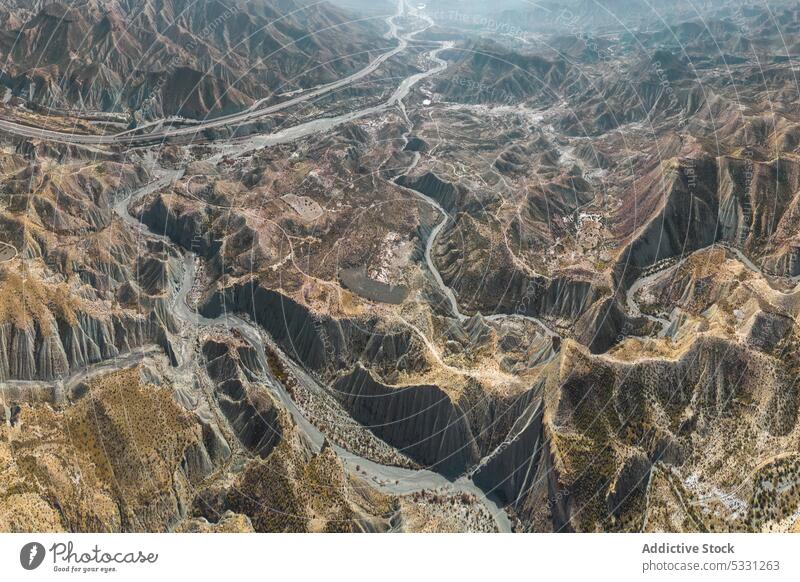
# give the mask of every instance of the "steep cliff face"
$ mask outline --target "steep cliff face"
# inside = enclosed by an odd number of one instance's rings
[[[800,182],[800,167],[793,159],[780,157],[770,161],[759,161],[745,155],[741,158],[722,157],[718,160],[721,237],[725,240],[749,253],[757,253],[767,244],[773,242],[773,237],[782,230],[790,230],[798,218],[787,212],[797,205],[796,196]]]
[[[707,157],[672,160],[667,168],[659,168],[647,177],[648,188],[635,200],[635,207],[623,206],[618,213],[617,228],[633,238],[621,257],[614,272],[624,284],[635,280],[641,271],[665,259],[685,256],[720,241],[738,249],[770,273],[780,276],[795,276],[798,271],[796,230],[798,225],[797,204],[800,173],[794,160],[782,157],[769,161],[754,159],[752,151],[746,149],[741,157],[723,156],[715,159]]]
[[[418,191],[434,200],[443,208],[448,212],[452,212],[460,210],[464,204],[466,199],[466,192],[464,188],[456,184],[451,183],[441,179],[435,173],[429,172],[417,177],[412,177],[403,175],[397,178],[397,184]]]
[[[202,308],[202,313],[209,318],[225,312],[248,314],[267,331],[287,354],[314,372],[325,375],[337,370],[347,369],[359,360],[374,368],[397,371],[409,368],[415,364],[412,347],[412,336],[407,329],[382,332],[377,327],[377,321],[359,321],[313,316],[306,307],[279,292],[251,283],[231,287],[211,297]]]
[[[208,227],[209,217],[201,211],[190,208],[188,204],[180,204],[180,200],[164,194],[157,194],[137,212],[139,220],[154,232],[167,236],[174,242],[203,256],[212,257],[216,256],[220,247],[220,243],[216,242],[211,231]]]
[[[12,268],[0,273],[0,284],[6,294],[0,306],[3,322],[0,326],[0,380],[59,380],[90,365],[124,355],[144,346],[156,344],[170,352],[169,335],[178,331],[170,306],[171,297],[182,274],[181,266],[169,258],[158,258],[157,254],[137,262],[125,255],[134,254],[123,242],[116,257],[106,249],[104,256],[88,256],[87,262],[73,261],[72,257],[63,257],[66,262],[46,251],[51,266],[57,272],[81,271],[81,278],[73,277],[70,283],[21,276]]]
[[[29,144],[8,155],[1,169],[9,174],[0,198],[4,244],[15,252],[0,263],[0,380],[60,381],[94,364],[122,356],[144,346],[155,344],[170,352],[168,336],[178,329],[169,305],[184,271],[178,254],[163,242],[135,237],[113,211],[114,205],[148,182],[147,171],[115,154],[101,155],[91,165],[79,157],[74,159],[68,146]]]
[[[631,318],[624,310],[617,296],[599,300],[588,306],[578,319],[575,326],[575,337],[594,353],[604,353],[628,335],[633,335],[646,331],[646,321],[642,318]]]
[[[335,396],[355,419],[379,437],[422,465],[445,475],[456,476],[462,473],[478,460],[478,451],[465,415],[446,393],[434,386],[391,387],[378,382],[369,371],[358,365],[354,370],[334,383],[332,389]]]
[[[542,422],[542,408],[540,399],[525,398],[526,401],[533,400],[524,413],[516,418],[514,425],[498,448],[485,457],[473,475],[473,481],[482,489],[496,498],[505,506],[517,507],[541,484],[536,482],[542,462],[542,453],[544,446],[544,436]]]
[[[92,364],[111,359],[147,345],[157,344],[169,351],[166,325],[156,309],[148,317],[125,313],[100,315],[81,312],[74,313],[69,319],[57,318],[49,312],[40,320],[22,325],[7,322],[0,325],[0,380],[37,380],[52,381],[65,378],[72,372],[83,369]],[[161,313],[168,317],[165,309]]]
[[[635,280],[641,271],[663,259],[685,255],[715,243],[720,237],[718,218],[719,213],[718,178],[716,160],[706,158],[685,160],[668,169],[665,181],[661,180],[661,168],[657,169],[650,187],[639,197],[619,209],[618,228],[632,236],[632,241],[620,257],[616,270],[617,277],[626,283]]]
[[[258,366],[251,346],[241,346],[237,348],[226,343],[209,340],[204,344],[202,349],[206,364],[206,369],[215,387],[215,391],[219,406],[239,440],[246,449],[263,458],[267,457],[281,440],[282,432],[277,405],[263,388],[252,385],[248,379],[264,373]]]
[[[445,284],[455,292],[462,310],[468,313],[479,311],[484,314],[501,313],[518,313],[535,317],[550,317],[572,322],[582,315],[587,308],[608,292],[603,285],[582,273],[557,275],[551,278],[529,274],[519,268],[501,238],[502,234],[492,230],[480,221],[462,213],[457,218],[456,227],[446,227],[438,237],[432,251],[432,259]]]
[[[778,249],[763,259],[763,268],[767,271],[781,277],[796,277],[800,275],[800,245],[794,244],[790,244]]]
[[[562,277],[545,280],[541,286],[542,292],[536,294],[536,300],[530,313],[535,316],[545,316],[574,321],[584,313],[589,306],[594,304],[603,293],[594,282],[574,278]]]

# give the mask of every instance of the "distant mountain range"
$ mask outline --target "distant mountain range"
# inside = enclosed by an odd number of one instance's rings
[[[741,0],[666,0],[647,2],[640,0],[503,0],[498,2],[442,0],[433,0],[427,3],[428,9],[437,13],[437,22],[442,25],[488,32],[506,32],[516,36],[518,31],[554,32],[623,31],[644,26],[662,27],[666,24],[702,17],[730,15],[753,6],[758,9],[760,4]],[[776,0],[771,6],[785,4],[789,1]]]

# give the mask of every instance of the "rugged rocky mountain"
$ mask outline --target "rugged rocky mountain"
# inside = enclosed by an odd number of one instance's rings
[[[5,168],[9,171],[4,181],[3,208],[4,239],[30,267],[22,270],[4,268],[0,276],[4,290],[2,304],[3,322],[0,336],[0,379],[53,381],[75,371],[152,343],[168,348],[167,335],[175,330],[175,323],[169,312],[167,300],[179,271],[179,258],[172,250],[154,241],[139,246],[135,237],[114,217],[111,207],[126,192],[141,186],[149,178],[142,170],[113,159],[99,161],[89,169],[83,161],[61,164],[56,172],[51,169],[52,160],[34,150],[26,154],[7,153]]]
[[[453,52],[453,56],[458,62],[437,87],[437,91],[450,98],[475,103],[499,103],[512,104],[535,98],[543,103],[553,102],[556,98],[552,90],[564,86],[567,67],[565,62],[556,60],[552,61],[536,55],[524,55],[514,51],[508,51],[496,43],[485,41],[477,41]]]
[[[210,2],[167,1],[101,2],[93,0],[70,0],[26,7],[30,10],[19,11],[9,2],[2,10],[9,16],[0,43],[0,55],[4,63],[1,82],[21,98],[46,108],[133,112],[149,118],[176,115],[198,119],[241,110],[255,102],[297,89],[334,80],[365,65],[372,56],[389,46],[376,19],[354,19],[339,9],[324,3],[308,7],[290,0],[247,2],[235,0],[217,0]]]

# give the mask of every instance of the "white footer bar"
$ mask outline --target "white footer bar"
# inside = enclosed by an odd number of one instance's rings
[[[0,534],[0,569],[4,580],[91,579],[140,581],[154,576],[161,580],[252,580],[289,580],[338,579],[351,581],[466,580],[577,580],[581,579],[646,580],[797,580],[800,573],[800,537],[790,534],[719,534],[623,535],[607,534],[412,535],[256,534]]]

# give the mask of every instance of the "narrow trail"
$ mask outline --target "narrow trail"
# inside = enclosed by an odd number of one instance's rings
[[[11,261],[19,255],[18,250],[12,244],[0,241],[0,264],[6,262]]]

